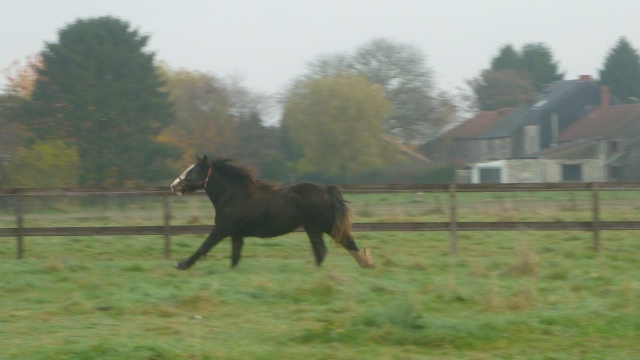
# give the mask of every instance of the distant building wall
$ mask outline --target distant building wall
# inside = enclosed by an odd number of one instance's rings
[[[511,138],[503,138],[473,139],[455,139],[454,148],[455,157],[465,164],[490,161],[494,160],[510,158],[512,155]]]
[[[476,164],[471,168],[471,183],[479,183],[485,181],[491,182],[514,183],[534,183],[578,181],[583,182],[607,181],[606,168],[602,161],[598,159],[561,160],[539,159],[516,159],[496,161]],[[482,175],[491,172],[493,172],[493,178]]]

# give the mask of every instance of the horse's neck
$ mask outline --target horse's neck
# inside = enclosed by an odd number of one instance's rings
[[[241,198],[247,198],[248,194],[238,189],[228,186],[219,186],[217,187],[207,188],[206,192],[210,201],[217,210],[217,207],[223,206],[228,203],[236,201],[236,199]]]

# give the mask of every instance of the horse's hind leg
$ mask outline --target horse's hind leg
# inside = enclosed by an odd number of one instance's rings
[[[240,259],[243,245],[243,238],[241,237],[232,237],[232,249],[231,266],[234,267],[237,265]]]
[[[342,242],[337,242],[340,244],[351,254],[359,265],[364,268],[374,267],[375,264],[373,260],[370,252],[368,248],[364,247],[359,250],[353,238],[350,234],[346,234]]]
[[[306,230],[306,231],[311,243],[315,259],[316,265],[320,266],[325,257],[327,252],[325,244],[323,239],[323,235],[321,231]]]

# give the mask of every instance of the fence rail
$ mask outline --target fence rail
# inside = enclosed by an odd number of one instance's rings
[[[580,183],[570,183],[518,183],[498,184],[494,183],[480,184],[390,184],[344,185],[339,186],[342,192],[347,193],[403,192],[447,192],[453,187],[459,192],[502,192],[525,191],[582,191],[591,190],[595,187],[602,190],[640,190],[640,182],[616,182],[606,183],[602,182]],[[140,196],[165,196],[174,194],[166,187],[140,187],[138,188],[4,188],[0,188],[0,197],[21,196],[127,196],[133,195]],[[192,195],[205,195],[200,192]]]
[[[542,184],[450,184],[428,185],[345,185],[340,187],[344,193],[395,193],[400,192],[427,193],[448,193],[449,205],[449,222],[391,222],[357,223],[353,224],[353,231],[450,231],[451,251],[457,251],[457,231],[520,231],[524,230],[553,231],[570,230],[591,231],[593,235],[593,246],[596,251],[600,250],[600,231],[609,230],[640,230],[640,221],[600,221],[600,190],[640,190],[640,183],[544,183]],[[149,187],[145,188],[71,188],[49,189],[0,189],[0,198],[15,198],[16,228],[0,228],[0,237],[16,237],[17,258],[23,258],[24,236],[104,236],[127,235],[163,235],[165,243],[165,256],[170,258],[170,237],[174,235],[195,234],[208,234],[212,225],[174,225],[170,224],[171,212],[168,199],[173,194],[164,187]],[[24,227],[23,199],[34,197],[120,197],[134,196],[163,197],[163,224],[152,226],[96,226],[74,227]],[[587,191],[591,193],[591,221],[521,221],[501,222],[458,222],[457,194],[467,192],[516,192],[534,191]]]

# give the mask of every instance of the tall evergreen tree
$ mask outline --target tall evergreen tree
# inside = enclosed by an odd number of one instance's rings
[[[160,91],[162,83],[154,67],[154,53],[144,51],[149,38],[130,27],[128,23],[117,18],[107,17],[81,19],[59,30],[57,43],[47,43],[42,53],[43,63],[33,95],[33,104],[29,107],[30,129],[39,137],[44,139],[57,138],[73,142],[77,147],[81,162],[81,185],[119,186],[139,181],[150,182],[168,174],[165,159],[173,154],[174,147],[159,143],[154,139],[172,118],[171,106],[166,94]]]
[[[518,71],[522,71],[522,63],[520,55],[518,51],[514,49],[512,45],[504,45],[499,51],[498,55],[492,59],[491,64],[491,70],[496,71],[511,70]]]
[[[558,71],[559,67],[558,63],[554,59],[551,49],[542,43],[531,43],[523,46],[522,51],[517,51],[510,45],[506,45],[501,48],[498,55],[491,60],[491,70],[498,71],[512,70],[528,78],[536,91],[542,90],[545,85],[563,78],[565,74]]]
[[[640,98],[640,57],[637,51],[631,45],[626,38],[621,37],[609,53],[605,60],[603,69],[600,72],[600,80],[603,85],[610,85],[612,94],[616,95],[621,101],[628,103],[638,102]]]
[[[559,67],[553,56],[551,49],[542,43],[533,43],[524,45],[521,54],[522,72],[530,78],[536,91],[541,91],[545,85],[560,80],[564,77],[564,73],[560,73],[558,70]]]

